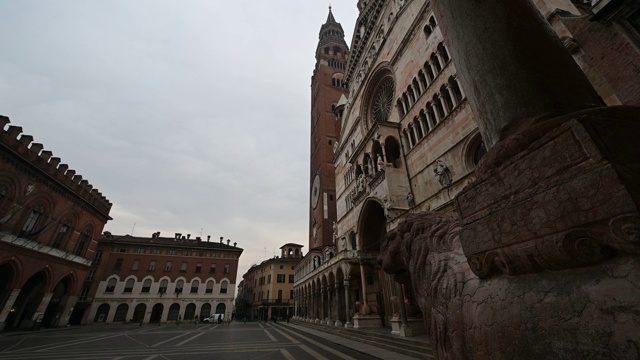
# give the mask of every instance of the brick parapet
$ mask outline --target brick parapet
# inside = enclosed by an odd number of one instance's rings
[[[95,209],[104,216],[108,218],[112,203],[86,180],[74,170],[68,168],[68,165],[60,163],[61,159],[57,157],[52,157],[53,153],[48,150],[44,150],[43,144],[33,142],[34,138],[30,135],[23,134],[23,129],[19,126],[10,125],[6,127],[10,122],[8,117],[0,115],[0,125],[2,128],[0,132],[0,146],[5,148],[12,154],[30,166],[35,168],[43,175],[53,180],[67,189]]]

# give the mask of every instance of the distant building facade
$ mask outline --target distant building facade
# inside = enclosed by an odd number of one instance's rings
[[[217,242],[178,234],[173,237],[160,237],[160,233],[155,233],[150,237],[116,236],[106,232],[99,240],[96,255],[93,260],[93,267],[86,279],[86,283],[91,284],[91,309],[83,322],[88,323],[112,323],[116,322],[157,323],[200,320],[212,314],[225,314],[225,319],[229,319],[233,311],[238,262],[243,251],[236,243],[230,244],[230,240]]]
[[[0,330],[25,329],[65,326],[69,323],[79,323],[86,309],[82,302],[89,289],[83,283],[90,269],[91,259],[95,258],[98,237],[107,221],[112,204],[97,190],[66,164],[48,150],[43,150],[43,144],[33,142],[33,136],[22,134],[22,127],[8,126],[9,118],[0,115]]]
[[[254,265],[243,275],[242,288],[239,292],[238,308],[242,308],[242,314],[239,309],[237,316],[255,320],[266,320],[275,318],[284,319],[288,316],[293,316],[294,304],[294,268],[303,257],[302,250],[303,245],[288,243],[281,247],[281,255],[265,260],[258,265]]]

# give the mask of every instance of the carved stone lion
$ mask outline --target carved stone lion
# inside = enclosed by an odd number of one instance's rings
[[[431,345],[438,359],[588,359],[627,359],[640,358],[640,263],[636,258],[620,255],[604,263],[589,267],[511,276],[499,276],[480,280],[471,270],[462,250],[460,239],[461,228],[455,214],[426,211],[422,213],[410,215],[386,236],[378,259],[386,273],[393,274],[396,282],[411,283],[431,337]]]
[[[459,238],[460,227],[452,214],[429,212],[429,217],[422,214],[411,214],[393,231],[388,234],[379,258],[385,272],[394,275],[396,282],[407,283],[412,280],[418,304],[423,314],[432,338],[431,343],[439,359],[465,359],[461,312],[461,297],[464,280],[468,267],[460,247]]]

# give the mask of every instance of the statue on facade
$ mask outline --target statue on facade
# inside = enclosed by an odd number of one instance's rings
[[[436,168],[434,169],[434,173],[435,173],[438,180],[442,187],[447,187],[451,185],[452,183],[452,177],[451,172],[445,163],[441,160],[437,160],[436,163]]]
[[[382,171],[383,170],[383,166],[384,164],[382,156],[379,154],[377,154],[377,161],[378,171]]]
[[[387,197],[384,201],[383,207],[384,209],[384,214],[387,219],[391,219],[390,212],[391,204],[388,198]]]
[[[407,196],[407,199],[409,208],[411,208],[415,207],[415,202],[414,197],[412,193],[413,192],[409,192]]]

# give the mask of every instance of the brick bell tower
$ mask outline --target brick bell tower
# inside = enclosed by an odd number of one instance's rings
[[[326,21],[322,26],[319,33],[319,40],[316,51],[316,63],[311,82],[310,188],[309,243],[309,249],[311,249],[333,244],[333,224],[336,220],[335,185],[335,169],[333,163],[333,147],[338,139],[340,128],[340,123],[334,112],[342,96],[347,96],[348,90],[343,78],[347,63],[349,50],[344,38],[344,32],[341,25],[337,23],[329,6],[329,13]]]

